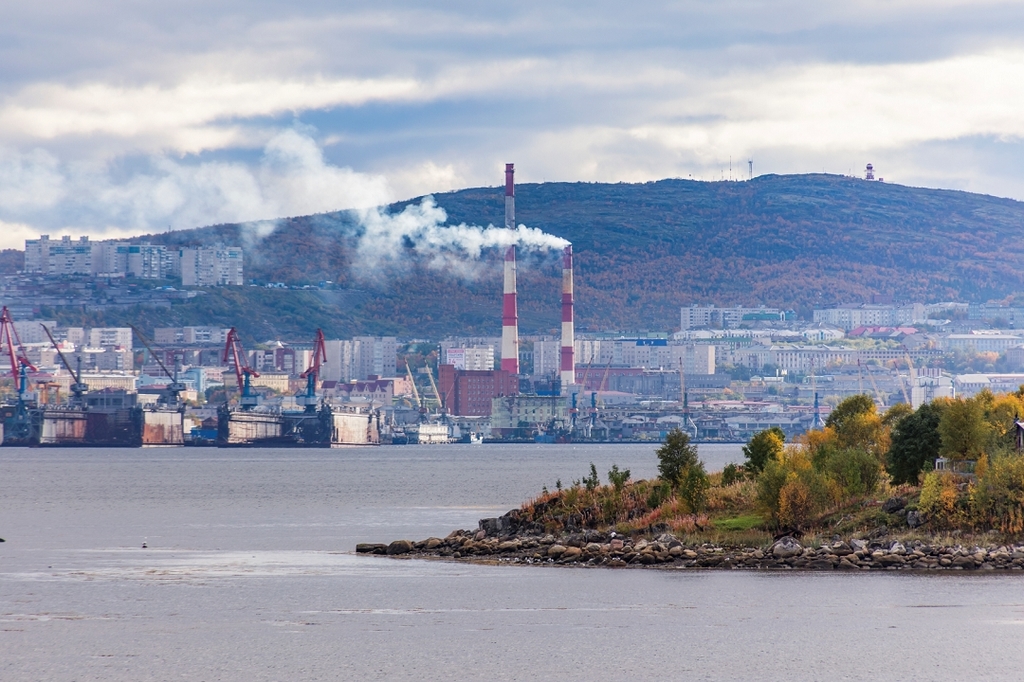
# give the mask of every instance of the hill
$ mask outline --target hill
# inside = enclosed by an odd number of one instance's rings
[[[517,221],[572,241],[576,255],[577,313],[579,327],[595,329],[670,329],[678,326],[678,306],[691,303],[764,304],[808,312],[815,306],[867,300],[872,294],[890,294],[898,299],[986,301],[1024,292],[1024,203],[963,192],[909,187],[832,175],[815,174],[788,176],[765,175],[745,182],[660,181],[641,184],[553,183],[517,185]],[[343,290],[287,292],[292,310],[277,318],[274,307],[285,304],[263,290],[212,292],[193,311],[197,317],[221,316],[224,323],[243,321],[256,336],[305,334],[318,324],[338,335],[370,332],[432,337],[450,333],[500,333],[500,265],[492,253],[486,276],[471,283],[411,261],[411,272],[376,283],[360,282],[352,273],[353,248],[359,228],[352,213],[340,212],[280,220],[274,233],[260,239],[238,225],[223,225],[150,236],[154,242],[172,244],[231,242],[246,245],[246,277],[297,284],[334,280]],[[522,332],[553,332],[558,328],[559,274],[556,258],[522,264],[520,271],[520,311]],[[453,224],[502,224],[502,188],[474,188],[434,196]],[[185,319],[191,314],[186,306],[176,307],[171,317]],[[394,213],[418,199],[387,207]]]

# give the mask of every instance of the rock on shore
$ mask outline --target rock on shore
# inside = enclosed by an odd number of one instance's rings
[[[983,547],[935,546],[918,541],[905,544],[890,540],[839,539],[816,547],[804,546],[792,537],[781,538],[766,550],[752,547],[688,546],[667,532],[652,538],[630,537],[590,530],[556,536],[538,532],[532,528],[514,530],[515,524],[493,519],[482,519],[477,530],[456,530],[444,538],[430,538],[419,541],[397,540],[389,544],[358,544],[355,551],[362,554],[426,557],[519,564],[572,565],[578,566],[694,568],[784,570],[1019,570],[1024,569],[1024,544]]]

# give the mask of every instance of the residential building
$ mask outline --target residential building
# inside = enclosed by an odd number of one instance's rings
[[[180,275],[183,286],[220,286],[231,285],[240,286],[244,284],[243,267],[243,251],[240,247],[226,246],[217,246],[213,247],[194,247],[177,249],[175,271]]]
[[[981,331],[965,334],[949,334],[942,342],[944,349],[949,351],[954,350],[976,353],[990,352],[1001,353],[1005,352],[1009,349],[1024,344],[1024,337],[1010,334],[998,333],[989,333]]]
[[[762,306],[756,307],[744,307],[740,306],[725,308],[720,308],[713,305],[694,305],[681,308],[680,330],[686,330],[704,328],[736,328],[745,324],[754,324],[762,322],[777,322],[786,320],[786,313],[780,309]]]
[[[494,369],[494,350],[492,346],[463,348],[449,348],[446,352],[445,361],[459,370],[486,371]]]
[[[359,336],[352,339],[352,368],[351,379],[364,380],[373,375],[387,377],[392,377],[396,375],[397,353],[397,337],[381,337]]]
[[[847,331],[860,327],[892,327],[907,326],[927,321],[926,306],[920,303],[886,305],[874,304],[844,305],[833,308],[813,311],[813,322],[835,326]]]

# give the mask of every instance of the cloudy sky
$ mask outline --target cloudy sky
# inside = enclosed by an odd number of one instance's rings
[[[4,4],[0,24],[0,247],[18,246],[40,232],[108,236],[232,221],[247,221],[363,206],[461,187],[500,184],[503,162],[515,161],[518,181],[637,181],[673,177],[719,180],[746,177],[749,158],[755,173],[860,173],[869,161],[888,182],[962,189],[1024,200],[1024,3],[975,0],[805,2],[712,0],[697,2],[422,2],[208,1],[42,0]]]

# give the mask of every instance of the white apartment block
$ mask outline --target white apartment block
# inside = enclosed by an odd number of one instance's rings
[[[93,328],[88,330],[87,345],[91,348],[97,348],[118,347],[131,349],[133,342],[133,333],[131,328]]]
[[[716,347],[710,344],[670,343],[663,340],[647,339],[577,339],[575,347],[577,367],[589,365],[598,368],[609,364],[652,369],[664,369],[681,370],[690,374],[714,374],[716,370]],[[537,346],[535,342],[535,368],[537,361]]]
[[[870,304],[839,306],[835,308],[813,311],[813,322],[835,326],[847,331],[861,327],[881,326],[890,327],[918,324],[927,321],[926,306],[920,302],[900,305],[882,305]]]
[[[348,382],[352,377],[353,342],[349,340],[334,339],[325,341],[325,350],[326,360],[322,366],[320,378],[324,381]]]
[[[165,278],[171,275],[171,260],[164,245],[134,244],[113,240],[90,242],[87,236],[73,241],[70,236],[64,236],[59,240],[51,240],[48,235],[41,235],[39,239],[25,241],[25,272],[52,276],[71,275],[89,275],[126,276],[154,279]]]
[[[381,337],[359,336],[352,339],[352,378],[359,380],[366,380],[371,374],[380,377],[394,377],[396,373],[397,343],[396,337]]]
[[[556,340],[533,341],[533,377],[538,378],[552,378],[557,376],[560,370],[561,340]],[[577,354],[575,361],[577,365],[583,364]],[[579,341],[577,341],[577,349],[579,346]]]
[[[175,270],[180,275],[183,286],[222,286],[229,285],[240,286],[244,285],[243,260],[243,250],[239,247],[218,247],[207,247],[180,248],[177,252]]]
[[[189,345],[222,345],[226,343],[229,328],[198,326],[189,326],[180,328],[155,328],[154,333],[154,342],[161,345],[174,345],[178,344]]]
[[[779,309],[761,306],[757,307],[738,307],[720,308],[711,305],[707,306],[694,305],[681,308],[680,330],[685,330],[703,328],[721,328],[726,329],[738,327],[745,323],[751,323],[761,321],[785,321],[785,312]]]
[[[1004,353],[1009,349],[1024,344],[1024,337],[1009,334],[981,332],[962,334],[949,334],[942,342],[943,348],[948,351],[957,350],[975,353],[991,352],[998,353]]]
[[[472,371],[479,370],[489,371],[494,369],[494,349],[490,346],[470,348],[450,348],[446,351],[445,358],[446,364],[453,365],[455,369]]]

